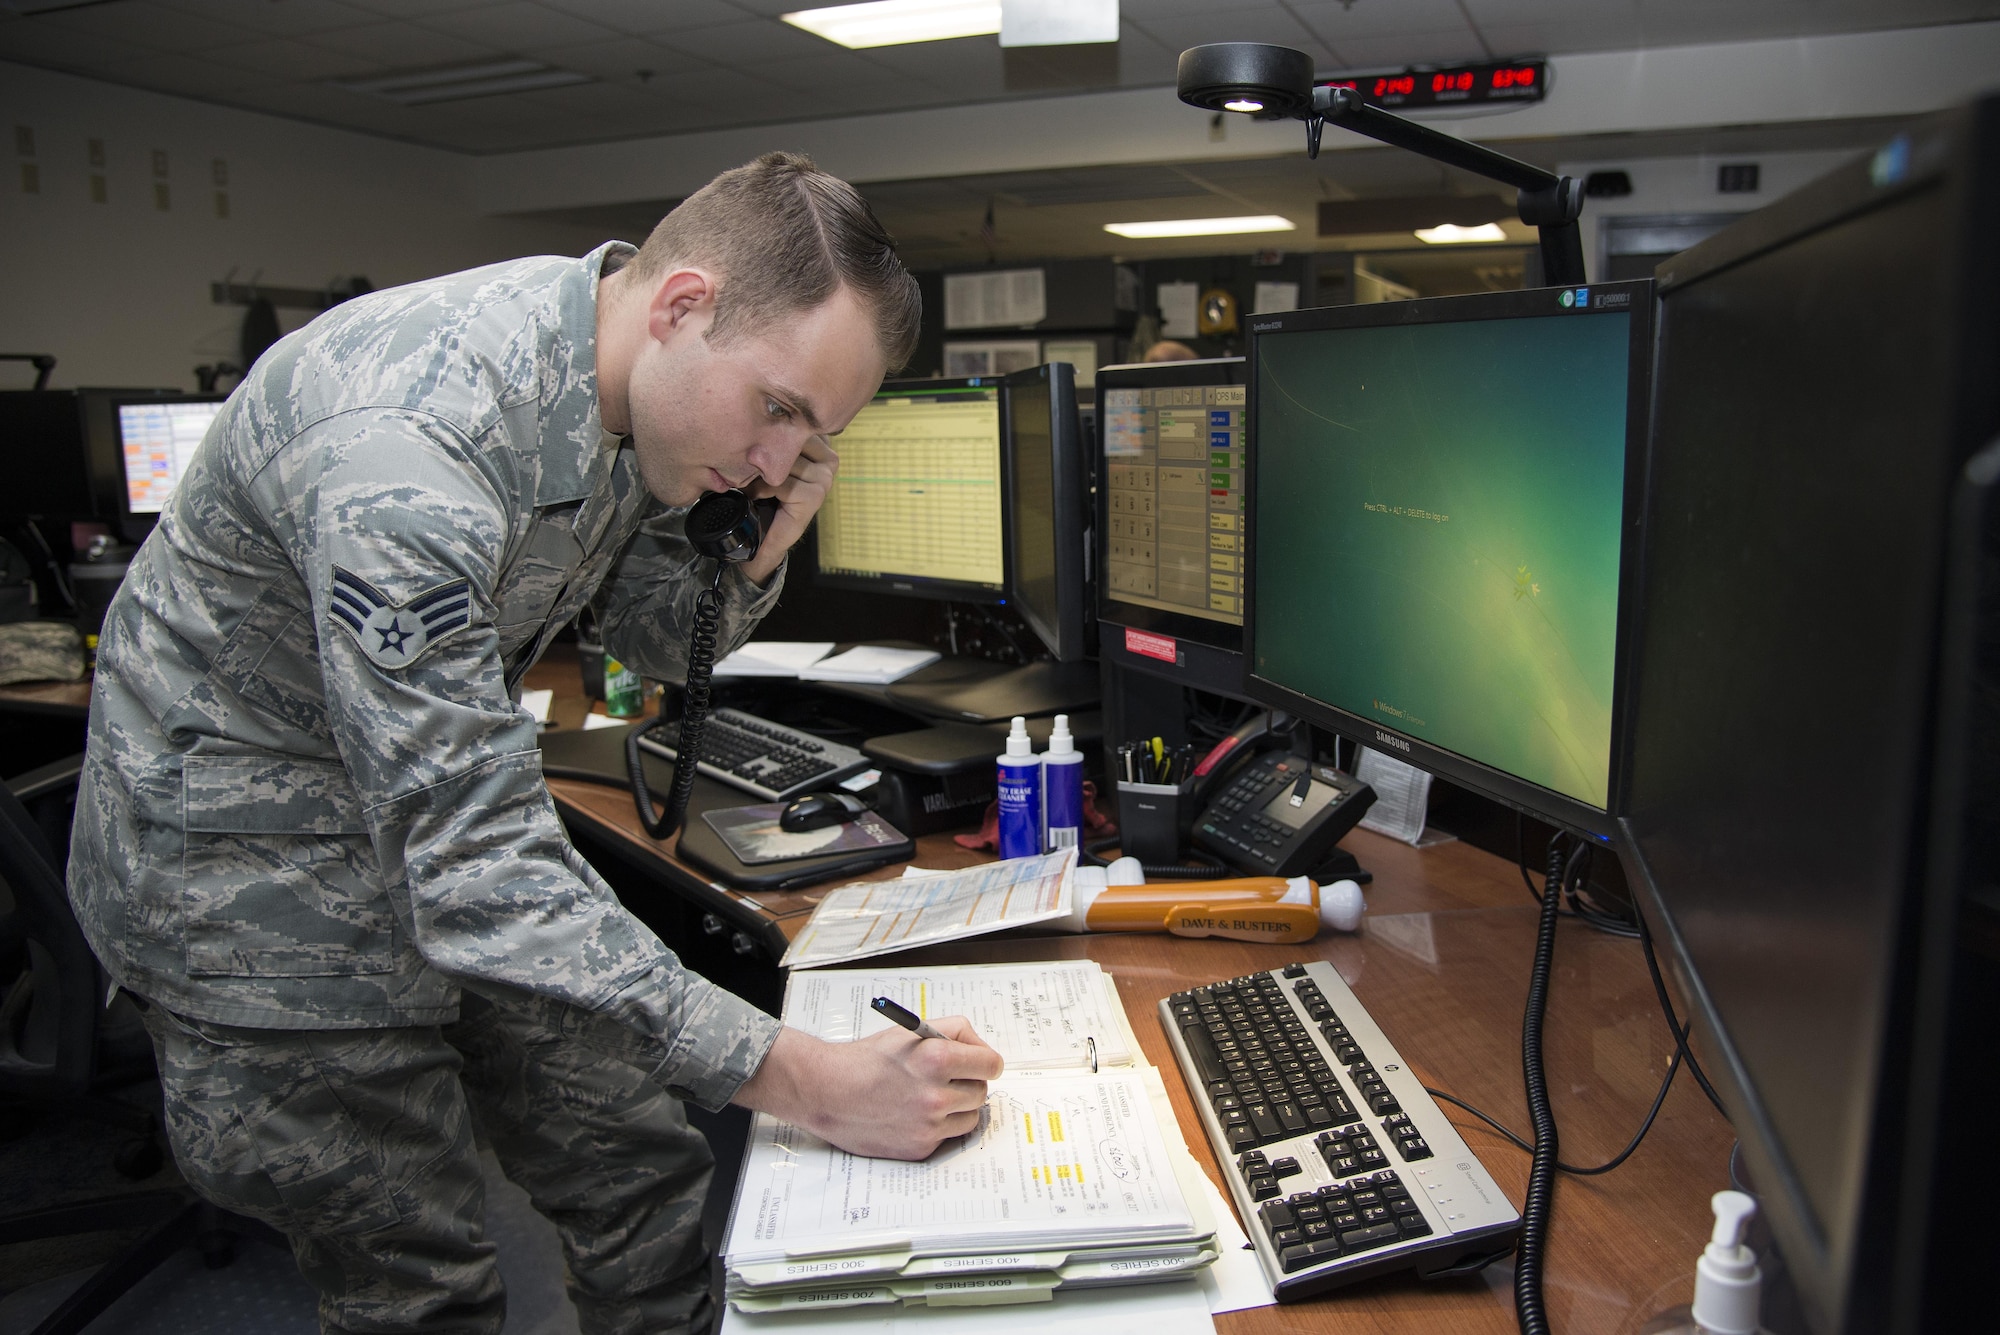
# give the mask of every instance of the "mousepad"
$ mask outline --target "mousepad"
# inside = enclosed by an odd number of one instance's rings
[[[853,820],[806,832],[790,832],[780,829],[779,819],[785,803],[765,803],[706,811],[702,818],[742,864],[754,865],[857,851],[885,850],[908,846],[908,838],[872,811]]]

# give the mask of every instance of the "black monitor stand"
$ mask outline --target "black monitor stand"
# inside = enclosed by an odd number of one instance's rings
[[[1094,662],[1059,663],[1038,662],[1012,668],[977,660],[961,659],[947,661],[886,689],[888,703],[922,718],[974,723],[1001,722],[1017,715],[1031,717],[1097,709],[1100,697],[1099,668]]]

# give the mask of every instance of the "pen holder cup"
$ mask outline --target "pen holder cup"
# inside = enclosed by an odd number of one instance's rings
[[[1117,786],[1121,851],[1148,866],[1171,865],[1180,862],[1183,850],[1188,846],[1195,814],[1194,779],[1180,785],[1119,782]]]

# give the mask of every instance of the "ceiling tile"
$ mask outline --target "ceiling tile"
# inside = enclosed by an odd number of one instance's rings
[[[266,33],[281,35],[295,35],[373,22],[377,16],[369,11],[337,0],[233,0],[158,0],[163,6],[238,28],[247,34]]]
[[[136,62],[108,65],[94,73],[108,81],[201,100],[236,102],[238,94],[251,88],[266,88],[281,82],[268,71],[242,68],[194,56],[177,53],[156,53]]]
[[[412,70],[470,62],[499,53],[501,48],[425,28],[409,22],[378,22],[359,27],[316,34],[309,39],[313,46],[372,61],[385,69]]]
[[[530,56],[543,48],[606,40],[618,35],[609,28],[523,0],[478,9],[426,16],[419,20],[423,27]]]
[[[1305,50],[1321,63],[1329,56],[1324,43],[1286,10],[1275,5],[1231,5],[1224,10],[1165,16],[1146,22],[1134,21],[1136,25],[1162,44],[1178,52],[1194,46],[1222,42],[1264,42]]]
[[[686,30],[745,20],[745,12],[724,0],[539,0],[545,6],[627,34],[642,34]]]
[[[229,96],[233,105],[324,123],[350,126],[370,132],[426,142],[440,142],[423,135],[419,109],[404,107],[383,99],[370,98],[326,84],[297,84],[246,89]]]
[[[1219,10],[1227,10],[1231,6],[1212,0],[1120,0],[1121,18],[1145,24],[1156,18],[1175,18],[1190,15],[1214,14]]]
[[[1343,68],[1355,70],[1398,68],[1406,65],[1441,64],[1482,61],[1488,57],[1486,51],[1468,29],[1457,33],[1434,33],[1395,37],[1357,39],[1341,42],[1339,49],[1345,60]]]
[[[790,101],[802,96],[821,109],[814,113],[816,117],[916,103],[929,104],[941,100],[936,87],[865,60],[850,52],[758,63],[754,77],[782,91]]]
[[[0,23],[0,59],[17,60],[31,64],[86,71],[108,64],[138,60],[149,54],[150,48],[138,44],[53,25],[31,19]]]
[[[376,16],[392,18],[417,18],[478,8],[491,7],[506,0],[349,0],[355,6],[369,11]]]
[[[1603,18],[1488,26],[1482,28],[1488,45],[1497,57],[1630,49],[1640,45],[1639,20],[1629,16],[1608,16]]]
[[[327,49],[291,38],[266,38],[213,49],[203,54],[211,61],[241,69],[281,74],[285,82],[326,80],[379,72],[383,68],[379,61]]]
[[[660,96],[635,84],[629,86],[606,83],[597,83],[543,90],[519,95],[516,100],[525,105],[544,107],[556,112],[596,117],[616,118],[621,117],[631,118],[656,113],[664,103]]]
[[[767,85],[740,71],[712,66],[676,68],[669,66],[656,77],[651,86],[683,109],[700,110],[703,124],[762,122],[769,118],[757,113],[757,99],[768,91]]]
[[[650,42],[629,37],[619,37],[612,40],[572,46],[558,46],[537,52],[537,57],[562,68],[589,74],[606,81],[639,83],[638,71],[651,71],[653,77],[647,81],[657,86],[670,82],[679,72],[692,69],[712,70],[716,67],[693,61],[685,54]]]
[[[224,43],[244,40],[241,26],[174,9],[146,0],[128,0],[124,3],[47,14],[13,22],[42,24],[136,44],[165,51],[193,51]]]
[[[1172,85],[1176,78],[1180,49],[1167,47],[1144,30],[1127,21],[1122,23],[1118,55],[1119,83],[1126,86]]]
[[[1347,39],[1398,36],[1419,32],[1466,31],[1469,26],[1457,0],[1394,0],[1394,4],[1360,3],[1345,6],[1337,0],[1292,0],[1290,7],[1304,23],[1332,45],[1339,46]]]
[[[842,51],[838,46],[774,19],[759,19],[687,30],[660,28],[652,32],[653,39],[716,63],[751,68],[766,60],[807,57]]]
[[[989,37],[974,37],[945,41],[872,49],[867,53],[869,61],[922,81],[951,94],[953,101],[968,101],[1005,95],[1003,58],[996,41]]]

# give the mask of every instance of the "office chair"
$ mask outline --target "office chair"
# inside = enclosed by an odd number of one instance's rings
[[[81,759],[71,758],[0,785],[0,989],[0,1110],[18,1127],[51,1110],[108,1122],[133,1135],[114,1155],[114,1164],[127,1178],[144,1179],[161,1166],[160,1130],[153,1114],[108,1097],[110,1090],[148,1078],[152,1072],[150,1045],[138,1052],[130,1024],[122,1035],[110,1018],[100,969],[70,909],[55,848],[65,848]],[[185,1188],[115,1195],[0,1217],[0,1245],[86,1233],[145,1227],[147,1231],[91,1276],[36,1327],[32,1335],[74,1335],[178,1248],[192,1241],[212,1268],[227,1263],[234,1250],[222,1213]]]

